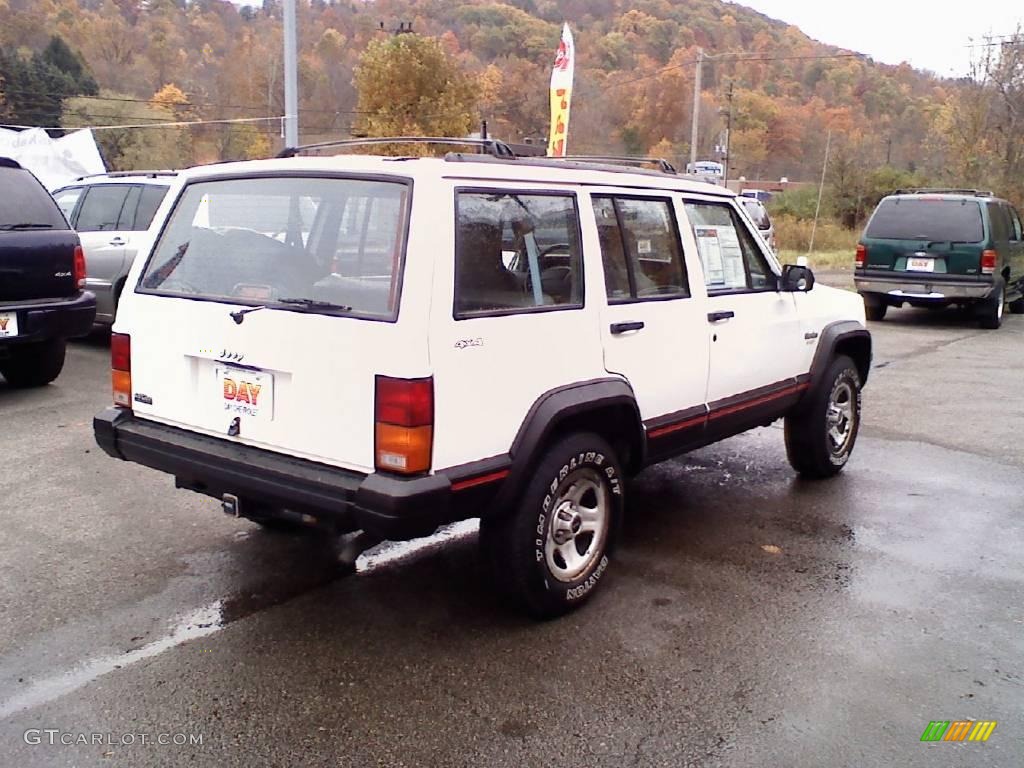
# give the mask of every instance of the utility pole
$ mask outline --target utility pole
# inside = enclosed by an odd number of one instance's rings
[[[296,0],[284,0],[283,5],[284,70],[285,104],[284,132],[285,147],[294,147],[299,145],[298,126],[297,60],[296,5]]]
[[[728,188],[728,178],[730,161],[731,131],[731,125],[733,113],[732,109],[734,90],[734,81],[730,81],[729,88],[727,95],[727,120],[723,164],[723,178],[726,188]]]
[[[809,256],[813,251],[817,225],[820,213],[824,185],[826,178],[830,149],[832,129],[828,130],[821,180],[818,193],[815,216],[811,233],[808,250]]]
[[[704,56],[703,48],[699,48],[695,72],[692,124],[691,134],[690,157],[690,164],[696,163],[699,132],[699,122],[701,98],[702,80],[702,71]]]

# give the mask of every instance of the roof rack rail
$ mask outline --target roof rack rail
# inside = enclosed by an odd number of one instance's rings
[[[954,194],[971,195],[985,197],[993,197],[993,191],[982,190],[967,188],[908,188],[906,189],[898,189],[892,194],[899,195],[928,194]]]
[[[622,156],[598,155],[570,155],[566,156],[555,156],[550,159],[557,160],[603,163],[641,167],[648,165],[654,165],[659,170],[664,173],[676,175],[678,171],[671,163],[662,158]]]
[[[136,171],[117,171],[89,174],[75,178],[75,181],[80,181],[92,178],[102,177],[113,178],[121,178],[138,176],[142,176],[151,178],[162,177],[170,177],[177,176],[179,172],[174,170],[140,170]]]
[[[428,144],[442,146],[471,146],[479,148],[479,153],[504,158],[513,159],[518,156],[506,143],[492,139],[485,139],[412,136],[414,137],[384,137],[338,140],[285,148],[278,153],[277,158],[290,158],[307,151],[337,147],[343,148],[395,144]]]

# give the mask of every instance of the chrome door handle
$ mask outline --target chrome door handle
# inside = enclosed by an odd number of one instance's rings
[[[642,330],[645,326],[645,323],[641,321],[633,321],[631,322],[614,323],[610,325],[610,330],[613,335],[618,335],[629,332]]]
[[[714,312],[708,313],[707,317],[709,322],[714,323],[720,322],[734,318],[736,314],[732,311],[718,311]]]

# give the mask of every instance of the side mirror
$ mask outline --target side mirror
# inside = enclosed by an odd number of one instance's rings
[[[815,278],[813,272],[809,267],[800,265],[784,265],[781,281],[781,290],[791,292],[808,292],[812,290],[815,283]]]

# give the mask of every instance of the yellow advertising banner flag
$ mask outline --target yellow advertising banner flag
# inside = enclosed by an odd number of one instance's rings
[[[575,63],[574,40],[568,24],[564,24],[561,39],[552,71],[550,90],[551,114],[551,126],[549,138],[548,156],[560,157],[567,155],[567,146]]]

